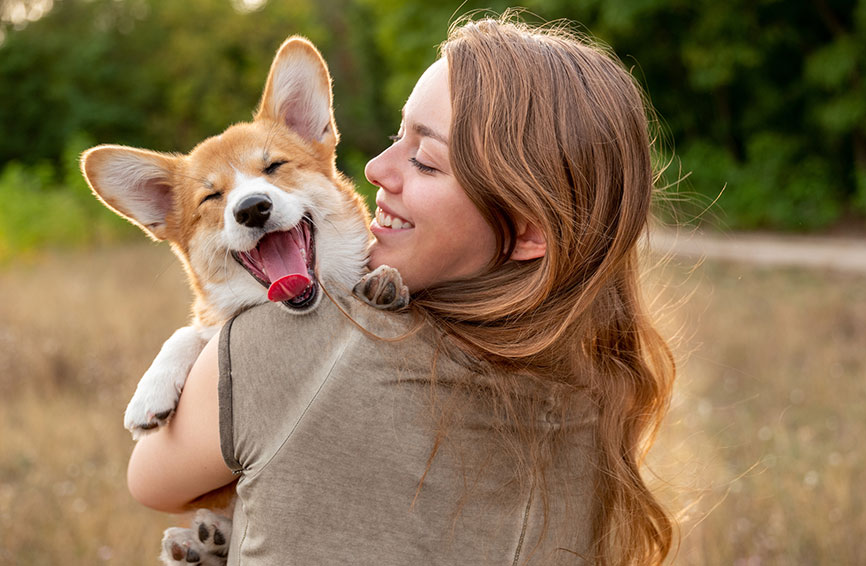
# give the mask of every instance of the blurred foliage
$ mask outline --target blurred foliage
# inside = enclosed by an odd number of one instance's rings
[[[321,48],[334,75],[335,109],[342,136],[339,164],[369,197],[373,189],[363,179],[363,163],[382,149],[399,124],[399,109],[418,76],[433,60],[450,23],[464,13],[487,8],[500,13],[508,4],[501,1],[414,2],[393,0],[1,0],[0,15],[0,184],[6,203],[14,191],[17,200],[51,212],[53,231],[26,219],[35,212],[23,203],[0,211],[0,249],[59,238],[75,239],[92,219],[88,196],[63,157],[85,137],[93,143],[119,143],[167,151],[187,151],[202,139],[252,115],[275,48],[290,34],[305,34]],[[817,229],[850,215],[866,215],[866,0],[813,0],[809,2],[673,0],[525,0],[527,21],[566,18],[611,46],[653,97],[665,154],[676,156],[666,178],[669,183],[688,171],[692,175],[671,190],[699,195],[685,202],[710,202],[722,193],[711,215],[736,228]],[[36,8],[47,9],[45,16],[28,18]]]
[[[7,162],[0,174],[0,245],[0,264],[13,257],[20,257],[34,250],[61,243],[67,246],[80,246],[113,241],[137,232],[130,224],[110,212],[91,195],[91,191],[80,173],[78,163],[80,153],[92,145],[92,140],[84,136],[76,135],[69,140],[56,165],[44,159],[30,165],[15,160]]]

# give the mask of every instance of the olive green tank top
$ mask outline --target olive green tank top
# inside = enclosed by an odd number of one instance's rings
[[[223,327],[220,340],[220,431],[223,456],[229,467],[239,475],[229,565],[368,565],[373,566],[444,565],[585,564],[591,545],[596,460],[593,441],[596,413],[590,408],[568,420],[571,457],[550,475],[546,536],[541,538],[544,510],[531,482],[519,480],[500,431],[509,426],[485,403],[451,384],[473,376],[471,365],[437,353],[430,332],[422,330],[396,341],[379,340],[364,333],[326,297],[315,312],[297,317],[270,303],[244,312]],[[381,337],[405,335],[411,325],[408,316],[381,312],[347,297],[339,303],[359,325]],[[460,407],[449,419],[445,435],[434,452],[441,407]],[[536,426],[560,426],[541,417]]]

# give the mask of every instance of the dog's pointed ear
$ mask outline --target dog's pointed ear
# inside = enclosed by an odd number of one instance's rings
[[[283,124],[306,141],[322,143],[335,146],[338,140],[338,135],[333,117],[331,79],[325,62],[318,50],[305,38],[294,36],[285,41],[280,48],[272,64],[256,119],[270,119]]]
[[[136,224],[155,240],[166,239],[166,219],[173,206],[171,176],[178,158],[170,155],[145,150],[113,145],[100,145],[84,152],[81,158],[81,167],[83,174],[96,196],[111,209]]]

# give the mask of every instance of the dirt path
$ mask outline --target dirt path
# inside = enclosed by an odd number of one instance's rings
[[[805,267],[866,274],[866,238],[855,238],[765,235],[761,234],[723,234],[683,231],[678,232],[670,231],[655,231],[650,238],[652,248],[658,252],[693,258],[702,258],[754,263],[765,265]]]

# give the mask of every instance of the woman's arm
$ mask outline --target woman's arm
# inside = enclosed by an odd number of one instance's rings
[[[135,499],[144,505],[162,511],[176,513],[185,511],[185,506],[197,497],[231,482],[236,478],[224,462],[220,447],[218,391],[218,355],[219,333],[206,346],[192,368],[185,384],[175,415],[166,426],[141,438],[136,445],[130,458],[127,477],[129,491]]]

